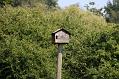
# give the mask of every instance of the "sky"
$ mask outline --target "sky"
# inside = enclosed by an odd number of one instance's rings
[[[81,8],[84,9],[84,7],[87,3],[91,2],[95,2],[95,6],[93,7],[100,8],[101,8],[105,6],[107,2],[111,1],[113,0],[59,0],[58,3],[59,6],[63,8],[70,6],[68,5],[77,4],[78,3]]]

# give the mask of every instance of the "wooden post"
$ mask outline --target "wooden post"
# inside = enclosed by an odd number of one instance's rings
[[[58,51],[57,55],[58,53],[57,58],[57,70],[56,79],[61,79],[61,74],[62,70],[61,72],[62,68],[62,53],[63,45],[62,44],[58,44]]]

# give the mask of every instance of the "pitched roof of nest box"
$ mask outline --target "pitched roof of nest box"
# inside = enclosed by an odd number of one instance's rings
[[[62,28],[60,29],[59,29],[53,32],[52,34],[56,34],[57,32],[62,31],[70,35],[71,35],[68,31]]]

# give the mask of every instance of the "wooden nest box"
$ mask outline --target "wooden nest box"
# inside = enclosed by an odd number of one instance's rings
[[[70,33],[64,29],[60,29],[56,30],[56,31],[52,33],[52,42],[55,44],[65,44],[69,43]]]

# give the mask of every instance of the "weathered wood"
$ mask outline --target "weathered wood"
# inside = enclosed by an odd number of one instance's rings
[[[69,37],[70,33],[69,32],[63,29],[60,29],[52,33],[52,38],[54,43],[57,44],[62,44],[69,43],[69,39],[70,35]]]
[[[57,55],[58,53],[57,58],[57,70],[56,79],[61,79],[62,66],[62,53],[63,45],[62,44],[58,44],[58,51]]]
[[[62,31],[60,31],[56,33],[55,36],[55,43],[69,43],[69,35],[66,33]]]
[[[57,55],[58,53],[57,58],[57,68],[56,79],[61,79],[61,75],[62,71],[61,72],[62,68],[62,54],[63,44],[65,44],[69,43],[70,33],[67,31],[63,29],[58,29],[58,30],[52,33],[52,40],[54,44],[58,44],[58,51]]]

